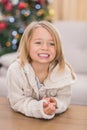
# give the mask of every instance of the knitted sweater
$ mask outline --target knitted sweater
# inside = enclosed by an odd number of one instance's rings
[[[21,67],[18,61],[15,61],[15,62],[11,64],[8,70],[7,75],[8,96],[9,101],[11,105],[11,106],[15,111],[20,112],[25,115],[31,117],[48,119],[52,119],[55,115],[56,114],[64,112],[68,107],[70,103],[71,95],[71,84],[74,83],[75,79],[72,77],[70,68],[67,66],[66,65],[65,70],[62,74],[59,70],[58,72],[58,65],[49,73],[48,77],[44,80],[43,85],[41,88],[38,88],[36,78],[35,73],[31,65],[32,64],[27,63],[23,66],[25,67]],[[51,115],[46,115],[43,110],[43,99],[42,99],[45,94],[48,97],[53,97],[55,98],[57,102],[57,106],[55,114]]]

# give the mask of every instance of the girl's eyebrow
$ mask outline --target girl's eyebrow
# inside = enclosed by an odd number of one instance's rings
[[[40,38],[36,38],[33,40],[43,40]]]
[[[44,40],[41,38],[35,38],[32,40]],[[54,40],[52,39],[47,39],[50,41],[54,42]]]

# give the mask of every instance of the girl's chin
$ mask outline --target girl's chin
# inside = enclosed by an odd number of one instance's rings
[[[42,64],[49,64],[51,62],[47,61],[36,61],[37,63]]]

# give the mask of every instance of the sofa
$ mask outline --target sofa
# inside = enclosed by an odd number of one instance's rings
[[[59,30],[61,37],[62,45],[64,52],[64,54],[67,62],[68,61],[70,63],[74,70],[77,76],[77,77],[76,84],[75,82],[72,86],[72,93],[71,104],[83,105],[87,105],[87,60],[86,62],[87,54],[87,22],[81,22],[69,21],[71,22],[63,21],[56,21],[58,22],[53,22],[54,26]],[[17,54],[15,51],[14,53],[6,54],[0,57],[0,96],[7,96],[7,91],[6,76],[7,70],[10,64],[14,61],[17,56]]]

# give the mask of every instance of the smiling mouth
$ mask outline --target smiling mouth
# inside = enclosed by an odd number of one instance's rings
[[[43,58],[47,58],[51,55],[47,54],[41,53],[43,54],[38,54],[39,57]]]

